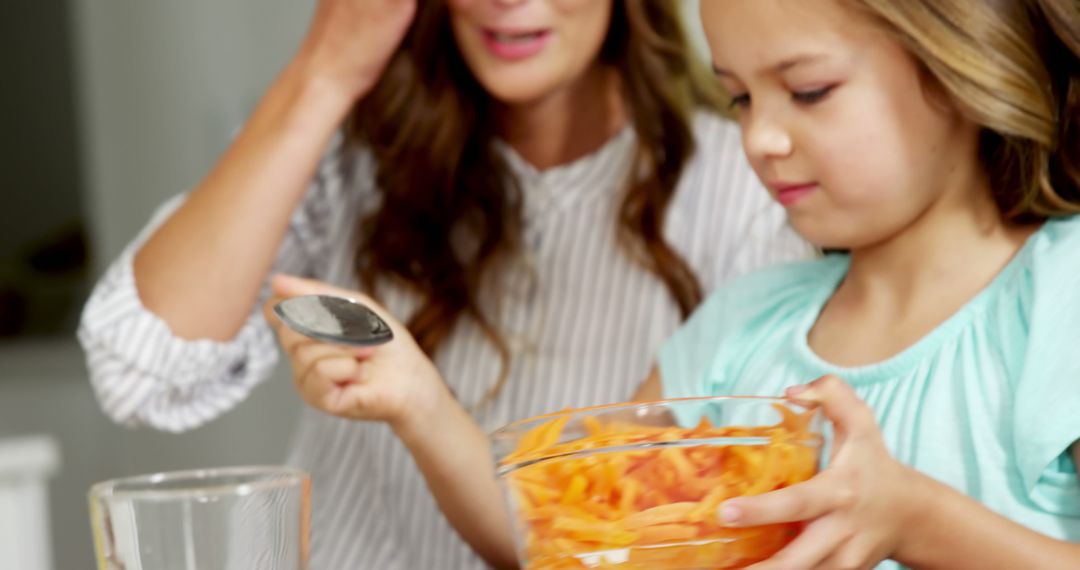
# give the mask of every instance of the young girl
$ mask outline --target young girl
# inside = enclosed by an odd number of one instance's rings
[[[809,481],[771,494],[729,500],[717,513],[728,525],[745,526],[807,520],[804,533],[760,568],[865,568],[889,558],[916,567],[1013,568],[1080,568],[1080,508],[1077,466],[1080,432],[1080,218],[1070,215],[1080,209],[1080,20],[1075,0],[708,0],[701,8],[717,72],[739,112],[745,150],[754,168],[804,237],[824,248],[847,252],[759,273],[720,289],[662,349],[659,369],[639,392],[644,398],[721,394],[778,394],[822,402],[836,433],[827,469]],[[411,448],[445,510],[471,512],[476,526],[484,516],[499,517],[489,474],[484,476],[483,434],[462,427],[461,415],[421,365],[405,369],[393,357],[415,351],[402,344],[366,359],[356,382],[340,384],[317,378],[321,405],[336,414],[389,420]],[[437,430],[447,439],[437,443],[419,435]]]
[[[762,568],[864,568],[888,557],[914,567],[1021,568],[1080,568],[1080,445],[1080,231],[1080,158],[1080,6],[1073,0],[932,0],[897,2],[887,0],[720,0],[701,3],[715,68],[739,112],[745,150],[755,170],[801,235],[817,245],[846,253],[762,272],[723,288],[660,351],[663,395],[669,397],[710,394],[775,394],[813,377],[825,378],[788,391],[789,396],[822,401],[837,435],[829,467],[811,481],[773,494],[730,501],[721,508],[721,519],[736,526],[810,520],[803,534]],[[656,395],[656,381],[642,393]]]

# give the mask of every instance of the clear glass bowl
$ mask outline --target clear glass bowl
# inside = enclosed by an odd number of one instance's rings
[[[724,527],[715,515],[719,505],[730,497],[765,493],[804,481],[818,471],[822,444],[822,417],[817,408],[779,398],[745,397],[707,397],[612,405],[565,411],[513,423],[491,434],[498,466],[497,475],[509,503],[520,564],[528,570],[607,568],[616,569],[680,570],[738,568],[767,558],[791,541],[801,528],[797,523],[738,529]]]
[[[304,471],[284,466],[254,466],[181,471],[117,479],[94,484],[89,491],[90,515],[99,570],[230,570],[236,568],[257,568],[261,570],[304,570],[307,566],[310,509],[310,477]]]

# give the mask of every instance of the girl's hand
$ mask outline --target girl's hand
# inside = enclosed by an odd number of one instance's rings
[[[895,460],[886,448],[872,412],[843,381],[834,377],[824,377],[804,386],[789,388],[786,397],[820,403],[827,418],[833,423],[835,436],[830,461],[826,469],[806,482],[759,496],[731,499],[721,506],[719,516],[726,525],[740,527],[786,522],[807,521],[804,531],[790,544],[768,560],[752,566],[755,570],[803,568],[870,568],[899,551],[906,528],[914,522],[922,507],[925,477]]]
[[[306,403],[333,415],[354,420],[385,421],[396,430],[411,428],[428,417],[451,396],[436,368],[418,346],[407,330],[382,307],[362,293],[335,288],[322,282],[277,274],[272,281],[273,296],[264,307],[266,318],[273,327],[292,367],[294,384]],[[304,336],[286,327],[272,311],[272,306],[282,299],[304,294],[328,294],[349,297],[367,305],[386,321],[393,331],[394,339],[381,346],[356,348],[320,342]]]
[[[417,8],[417,0],[320,0],[300,51],[305,60],[313,66],[315,74],[328,79],[338,87],[346,90],[351,98],[360,98],[371,89],[401,42],[414,18]]]

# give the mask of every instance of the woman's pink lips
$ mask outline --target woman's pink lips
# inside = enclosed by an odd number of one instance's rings
[[[808,183],[806,184],[782,185],[774,186],[777,201],[786,207],[794,204],[817,189],[817,183]]]
[[[482,33],[485,45],[492,54],[501,59],[513,61],[529,58],[543,50],[552,35],[549,30],[539,30],[532,32],[531,37],[509,41],[500,41],[499,35],[510,36],[531,34],[528,32],[521,33],[484,29]]]

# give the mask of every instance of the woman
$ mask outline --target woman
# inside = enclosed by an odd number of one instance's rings
[[[303,44],[218,164],[194,191],[168,204],[102,279],[85,309],[79,336],[88,353],[92,382],[105,411],[118,422],[177,431],[194,428],[235,406],[266,375],[275,359],[274,338],[259,310],[271,272],[295,273],[374,294],[405,322],[421,348],[433,358],[456,396],[485,428],[560,406],[625,400],[648,370],[650,355],[713,285],[767,263],[807,255],[806,246],[784,230],[783,212],[770,204],[740,154],[737,130],[717,116],[710,79],[697,63],[680,26],[679,2],[588,0],[468,0],[428,1],[322,0]],[[306,410],[289,460],[314,476],[312,568],[470,568],[481,564],[444,521],[402,445],[385,426],[365,425]]]

